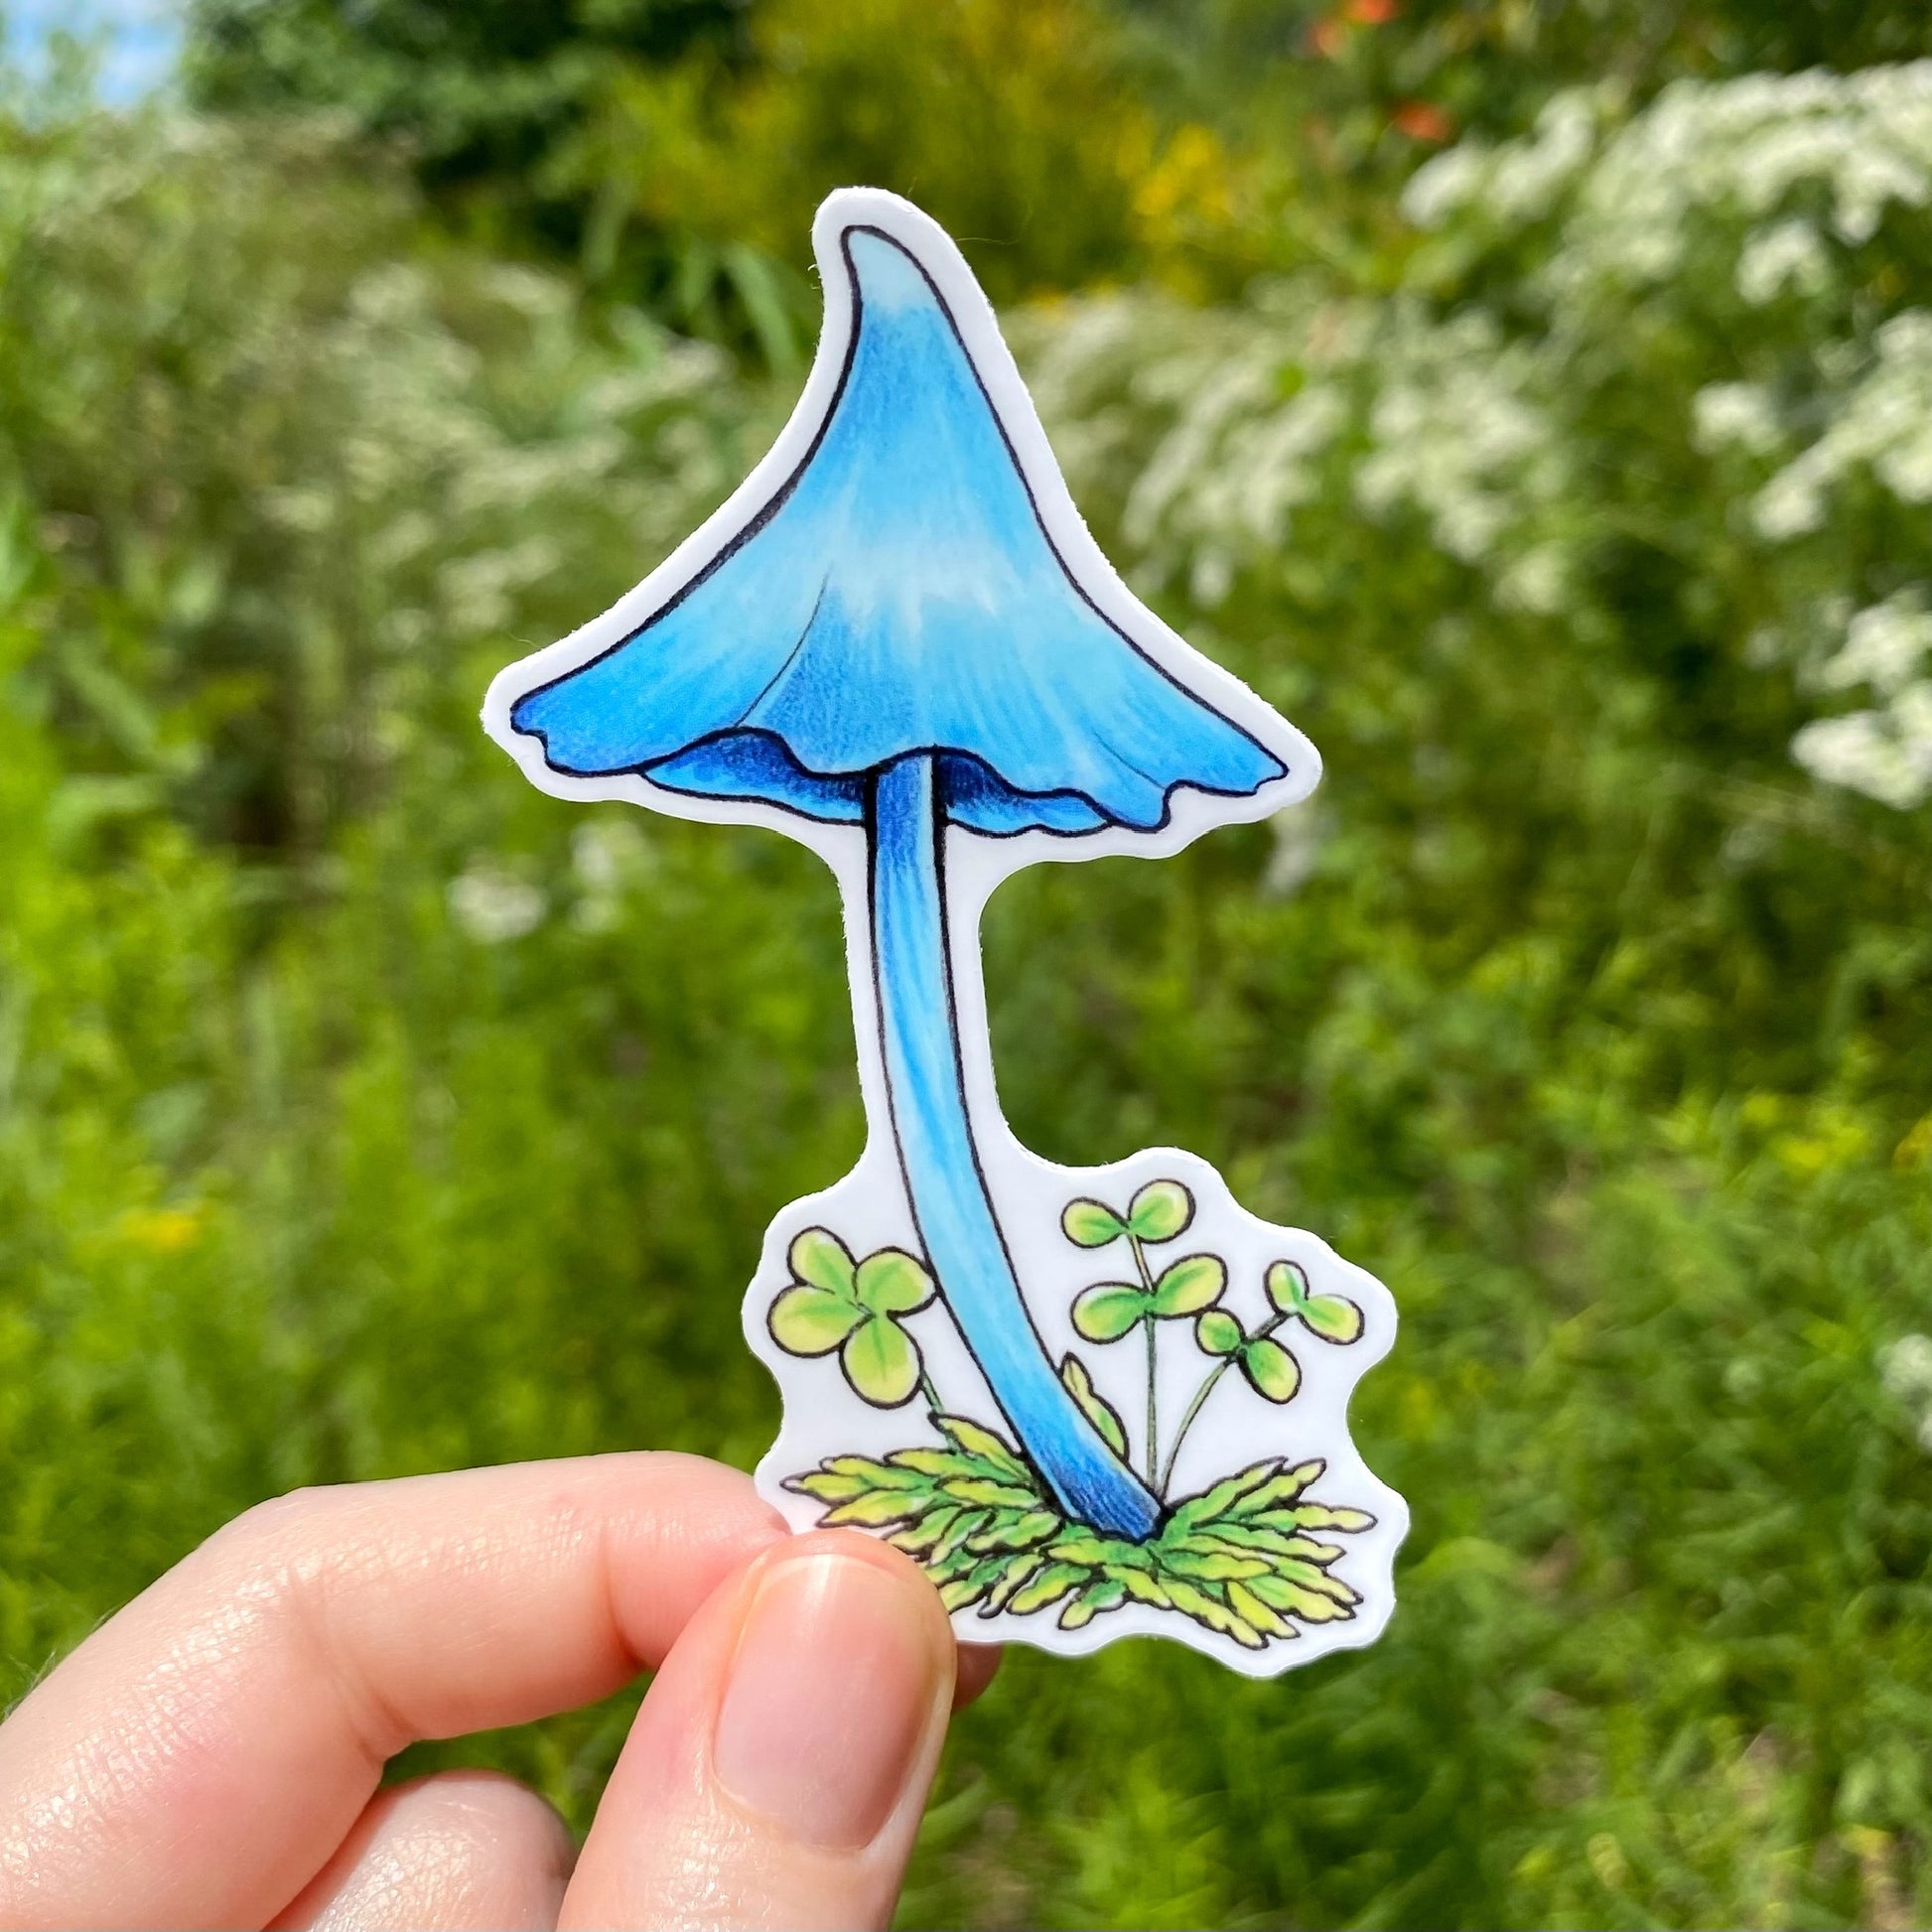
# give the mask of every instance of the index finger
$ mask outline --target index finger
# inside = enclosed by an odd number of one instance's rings
[[[385,1760],[409,1742],[529,1721],[604,1696],[663,1657],[692,1613],[728,1574],[786,1533],[742,1474],[692,1456],[639,1453],[520,1465],[296,1493],[239,1517],[91,1636],[0,1725],[0,1924],[262,1924],[295,1894],[343,1839],[377,1785]]]

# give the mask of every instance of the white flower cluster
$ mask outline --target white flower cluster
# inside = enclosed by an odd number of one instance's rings
[[[1713,456],[1733,448],[1755,457],[1775,449],[1782,437],[1782,424],[1774,398],[1764,385],[1742,381],[1708,384],[1693,397],[1693,444],[1701,453]]]
[[[1629,542],[1690,571],[1705,609],[1737,599],[1742,660],[1780,676],[1813,653],[1764,641],[1828,628],[1835,654],[1815,693],[1868,686],[1867,709],[1813,719],[1793,741],[1795,759],[1819,779],[1907,810],[1932,797],[1932,689],[1919,605],[1887,594],[1906,576],[1932,581],[1932,530],[1916,514],[1932,501],[1932,306],[1909,234],[1886,214],[1932,209],[1932,61],[1913,65],[1677,85],[1632,115],[1608,87],[1573,91],[1552,100],[1526,138],[1495,146],[1466,141],[1421,168],[1404,198],[1407,214],[1438,237],[1415,255],[1417,287],[1339,297],[1316,277],[1256,290],[1241,307],[1206,320],[1145,295],[1066,305],[1036,327],[1037,392],[1080,493],[1114,502],[1142,585],[1176,588],[1210,608],[1241,582],[1331,599],[1320,549],[1339,523],[1372,523],[1392,556],[1420,530],[1494,614],[1556,615],[1602,630],[1628,619],[1584,601],[1605,550]],[[1460,277],[1484,294],[1454,299]]]
[[[1919,1444],[1932,1453],[1932,1336],[1914,1332],[1904,1335],[1880,1352],[1880,1377],[1887,1392],[1914,1416]]]
[[[255,690],[289,809],[315,834],[387,764],[434,741],[424,708],[469,652],[500,661],[515,653],[506,632],[541,636],[670,549],[728,487],[755,404],[717,349],[678,341],[637,315],[587,322],[568,280],[457,250],[411,251],[418,213],[407,182],[323,121],[223,122],[156,105],[126,114],[85,114],[0,152],[0,349],[49,474],[87,478],[103,554],[179,559],[213,585],[191,615],[189,591],[157,581],[155,621],[173,624],[184,677],[223,691]],[[485,889],[463,895],[481,932],[515,923]],[[10,454],[0,447],[0,496],[7,493]]]
[[[1117,471],[1124,536],[1141,560],[1140,577],[1151,585],[1181,574],[1194,601],[1209,607],[1223,596],[1236,570],[1291,543],[1295,514],[1329,490],[1322,463],[1352,415],[1346,379],[1365,345],[1365,315],[1341,305],[1311,310],[1293,288],[1266,293],[1250,314],[1205,319],[1158,297],[1115,295],[1066,306],[1045,329],[1021,325],[1021,346],[1037,348],[1032,386],[1036,401],[1054,426],[1056,451],[1076,487],[1105,488]]]
[[[1612,105],[1608,92],[1575,88],[1557,95],[1545,105],[1530,136],[1495,148],[1477,139],[1466,140],[1437,156],[1413,175],[1404,194],[1403,210],[1418,227],[1439,228],[1457,218],[1477,217],[1504,227],[1515,227],[1546,217],[1590,162]]]
[[[448,907],[454,922],[472,938],[483,944],[499,944],[525,936],[541,924],[547,913],[547,899],[540,888],[518,877],[493,860],[480,858],[452,881],[448,890]]]
[[[1753,519],[1760,534],[1776,541],[1822,529],[1828,519],[1832,495],[1854,472],[1868,473],[1902,502],[1914,505],[1932,501],[1932,313],[1914,310],[1893,318],[1877,331],[1872,365],[1831,401],[1836,412],[1825,430],[1802,455],[1770,480],[1752,505]]]
[[[1562,448],[1547,413],[1535,398],[1541,359],[1531,346],[1505,343],[1487,316],[1469,311],[1436,325],[1399,310],[1376,349],[1382,380],[1368,413],[1369,450],[1354,470],[1355,500],[1373,517],[1406,505],[1423,513],[1440,547],[1468,565],[1484,565],[1524,519],[1526,505],[1555,495],[1566,487]],[[1558,591],[1547,570],[1524,583],[1513,581],[1515,601],[1544,606]]]
[[[1615,126],[1608,93],[1597,88],[1561,94],[1546,107],[1531,137],[1492,149],[1466,143],[1438,157],[1416,174],[1405,197],[1405,211],[1422,227],[1440,227],[1459,218],[1509,228],[1550,215],[1565,200],[1563,241],[1551,271],[1556,285],[1602,276],[1626,282],[1658,282],[1680,273],[1697,241],[1699,215],[1761,222],[1739,264],[1738,287],[1747,300],[1763,301],[1787,286],[1813,286],[1824,271],[1825,240],[1803,219],[1768,220],[1794,201],[1819,209],[1840,241],[1855,246],[1870,239],[1890,206],[1916,210],[1932,205],[1932,61],[1837,73],[1823,70],[1672,85],[1645,111]]]
[[[1566,447],[1539,395],[1541,358],[1531,346],[1508,343],[1479,312],[1435,322],[1417,304],[1315,301],[1305,287],[1266,291],[1247,315],[1201,324],[1157,298],[1113,296],[1063,311],[1041,342],[1034,386],[1070,479],[1086,494],[1134,449],[1142,461],[1120,480],[1123,535],[1141,560],[1144,584],[1183,582],[1195,603],[1211,609],[1239,571],[1293,552],[1302,511],[1347,504],[1379,522],[1411,511],[1443,551],[1490,576],[1501,603],[1546,611],[1560,602],[1566,566],[1554,546],[1536,539],[1541,509],[1568,489]]]
[[[1810,723],[1797,734],[1792,750],[1799,762],[1823,781],[1857,790],[1902,810],[1932,798],[1932,619],[1918,593],[1906,592],[1855,614],[1847,625],[1842,646],[1816,671],[1814,681],[1826,690],[1865,685],[1880,701],[1870,708]]]

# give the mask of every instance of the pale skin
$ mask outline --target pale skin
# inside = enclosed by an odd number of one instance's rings
[[[256,1508],[223,1529],[84,1641],[0,1724],[0,1927],[863,1927],[889,1924],[952,1709],[986,1685],[998,1653],[956,1645],[937,1594],[912,1563],[849,1530],[792,1535],[740,1473],[692,1456],[630,1453],[302,1492]],[[646,1669],[656,1673],[581,1849],[536,1793],[497,1775],[453,1771],[382,1789],[383,1765],[408,1743],[530,1722],[608,1695]]]

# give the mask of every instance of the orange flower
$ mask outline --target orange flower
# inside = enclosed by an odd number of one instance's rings
[[[1391,116],[1391,125],[1399,132],[1413,140],[1436,143],[1449,140],[1455,132],[1454,124],[1441,108],[1427,101],[1412,100],[1400,104]]]
[[[1313,22],[1309,31],[1309,43],[1315,54],[1324,58],[1334,58],[1339,52],[1345,40],[1345,31],[1339,16],[1325,16]]]
[[[1402,10],[1398,0],[1346,0],[1341,10],[1343,17],[1357,25],[1372,26],[1386,24],[1399,16]]]

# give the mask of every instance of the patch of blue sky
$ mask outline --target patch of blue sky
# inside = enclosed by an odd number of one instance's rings
[[[30,84],[48,74],[51,45],[57,36],[69,36],[93,50],[96,63],[94,92],[108,105],[129,105],[163,88],[175,72],[184,27],[179,0],[14,0],[4,8],[6,59]]]

